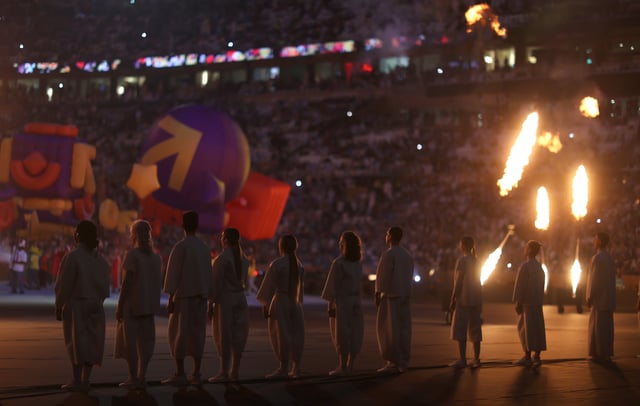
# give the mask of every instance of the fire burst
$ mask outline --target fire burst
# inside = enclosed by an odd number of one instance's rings
[[[579,220],[587,214],[588,193],[588,179],[585,167],[580,165],[573,180],[573,192],[572,213],[577,221]]]
[[[580,104],[579,109],[581,113],[584,117],[593,118],[599,116],[599,106],[598,101],[596,98],[588,96],[582,99]]]
[[[478,25],[483,26],[490,25],[493,31],[500,37],[506,38],[507,34],[507,28],[501,27],[498,16],[493,11],[488,4],[483,3],[472,6],[465,12],[465,16],[467,23],[467,32],[471,32],[474,26]]]
[[[577,257],[576,257],[575,261],[574,261],[570,270],[571,281],[573,293],[573,297],[575,298],[576,296],[576,291],[581,278],[581,275],[582,271],[580,263]]]
[[[547,191],[545,187],[540,187],[538,190],[536,203],[537,213],[537,217],[534,224],[537,229],[543,230],[547,230],[550,222],[549,217],[549,197]]]
[[[577,170],[573,180],[573,193],[572,212],[576,220],[578,221],[587,215],[588,189],[588,178],[584,166],[580,165]],[[573,292],[573,296],[575,297],[578,284],[580,280],[582,271],[579,261],[579,238],[576,247],[576,258],[570,270],[571,280]]]
[[[481,269],[481,278],[480,276],[481,285],[483,285],[495,269],[500,258],[501,257],[503,248],[507,241],[510,235],[514,234],[514,226],[510,225],[507,233],[497,249],[492,252],[488,257]]]
[[[549,207],[549,197],[547,191],[545,187],[539,187],[537,194],[536,206],[537,216],[534,224],[537,229],[543,230],[547,230],[550,224]],[[548,269],[544,263],[544,253],[542,256],[542,266],[545,276],[544,290],[546,293],[549,279],[549,273]]]
[[[537,141],[536,136],[539,118],[537,111],[529,114],[523,123],[521,131],[512,148],[506,163],[503,177],[497,183],[500,189],[500,196],[506,196],[517,185],[522,176],[524,168],[529,162],[529,157]]]
[[[549,132],[545,132],[545,133],[537,137],[537,145],[547,148],[550,152],[554,153],[558,153],[562,148],[562,144],[558,135],[559,134],[553,134]]]

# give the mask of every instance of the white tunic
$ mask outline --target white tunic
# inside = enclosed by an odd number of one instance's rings
[[[329,317],[332,341],[338,354],[344,357],[350,356],[354,357],[359,353],[362,345],[364,330],[363,312],[361,302],[362,266],[360,262],[346,260],[344,257],[338,257],[332,263],[321,296],[335,308],[335,317]]]
[[[263,305],[268,306],[269,318],[268,324],[272,347],[279,361],[284,363],[290,360],[299,363],[301,358],[304,345],[304,323],[303,308],[304,272],[302,264],[298,262],[300,288],[297,305],[290,297],[289,288],[289,256],[283,256],[271,262],[256,297]]]
[[[169,315],[168,332],[170,351],[173,357],[179,359],[189,356],[196,358],[201,358],[203,353],[206,339],[207,314],[207,299],[210,295],[211,278],[212,272],[210,251],[203,241],[193,235],[187,235],[184,239],[178,242],[173,248],[168,261],[164,284],[164,291],[175,298],[175,304],[174,311]]]
[[[148,362],[153,355],[155,344],[155,329],[154,316],[160,305],[160,297],[162,286],[162,276],[161,271],[162,261],[159,255],[152,253],[147,253],[137,247],[126,253],[121,272],[122,288],[118,305],[123,315],[122,321],[117,322],[114,354],[115,358],[123,358],[134,362],[139,359]]]
[[[221,254],[217,256],[213,263],[212,292],[211,300],[215,303],[212,325],[213,336],[221,363],[221,370],[228,374],[232,363],[238,365],[246,344],[249,330],[248,319],[248,307],[244,289],[249,263],[246,258],[241,258],[241,270],[239,274],[236,272],[232,248],[225,247]]]
[[[379,351],[383,359],[401,368],[407,368],[410,356],[411,336],[410,293],[413,274],[413,259],[407,250],[396,244],[383,253],[379,262],[376,274],[376,293],[380,295],[381,301],[378,307],[376,326]]]

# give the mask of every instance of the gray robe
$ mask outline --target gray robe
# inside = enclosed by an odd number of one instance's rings
[[[122,289],[118,305],[122,312],[123,320],[116,323],[116,330],[114,352],[114,358],[122,358],[134,363],[138,360],[148,363],[154,353],[155,343],[155,324],[154,315],[159,310],[162,285],[162,261],[159,255],[152,253],[148,254],[135,247],[126,254],[122,267]],[[122,294],[126,291],[126,295]]]
[[[410,308],[410,296],[413,273],[413,259],[407,250],[396,244],[383,253],[379,261],[376,273],[376,284],[375,291],[381,298],[377,313],[376,327],[379,351],[383,359],[401,368],[407,368],[410,356],[411,338],[412,330]]]
[[[177,243],[173,248],[168,261],[163,290],[174,297],[175,301],[174,311],[169,315],[168,330],[170,353],[175,359],[182,359],[189,355],[197,359],[202,357],[206,340],[207,314],[207,299],[210,295],[212,269],[210,251],[203,241],[193,235],[187,235],[184,239]]]
[[[321,297],[329,302],[335,310],[335,317],[329,317],[331,337],[337,353],[345,358],[349,355],[355,357],[361,350],[364,332],[364,324],[361,300],[362,266],[361,262],[349,261],[340,256],[333,261],[322,292]]]
[[[517,327],[521,344],[524,352],[534,351],[535,352],[546,350],[546,338],[544,317],[542,307],[544,300],[544,287],[545,275],[541,265],[535,258],[533,258],[522,264],[517,273],[513,294],[513,302],[523,304],[523,311],[519,316]]]
[[[587,282],[586,296],[586,300],[592,303],[590,314],[588,329],[588,348],[589,356],[604,358],[613,356],[614,334],[614,329],[613,314],[616,308],[616,266],[614,260],[607,251],[600,250],[592,259]]]
[[[235,269],[233,251],[226,247],[213,263],[212,294],[211,300],[215,303],[212,325],[213,336],[221,363],[221,370],[228,374],[232,361],[238,364],[247,341],[249,331],[248,316],[248,307],[244,290],[246,277],[248,272],[249,262],[246,258],[242,258],[242,268],[239,279]]]
[[[95,251],[91,251],[81,244],[62,259],[55,286],[55,304],[57,309],[62,309],[62,317],[65,346],[72,364],[77,365],[87,364],[96,365],[101,365],[104,353],[105,331],[105,316],[103,302],[109,296],[110,276],[110,268],[104,258]]]

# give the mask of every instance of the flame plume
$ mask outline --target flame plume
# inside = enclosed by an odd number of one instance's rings
[[[549,132],[545,132],[545,133],[537,137],[537,145],[546,148],[553,153],[558,153],[562,148],[562,144],[558,134],[553,134]]]
[[[572,213],[577,221],[579,220],[587,214],[588,193],[588,179],[585,167],[580,165],[573,180],[573,192]]]
[[[493,11],[488,4],[485,3],[472,6],[465,12],[465,16],[467,23],[467,32],[471,32],[475,26],[485,26],[489,25],[496,34],[501,37],[506,38],[507,34],[507,28],[501,27],[498,16]]]
[[[548,230],[550,221],[549,218],[549,197],[547,191],[545,187],[540,187],[538,190],[536,204],[537,213],[537,217],[534,224],[537,229],[544,230]]]
[[[537,111],[529,114],[523,123],[521,131],[512,148],[509,156],[507,160],[503,176],[497,183],[500,189],[500,196],[506,196],[517,185],[522,176],[524,168],[529,162],[529,158],[536,143],[536,135],[539,117]]]
[[[589,118],[594,118],[599,116],[599,106],[598,101],[596,98],[589,96],[582,98],[579,108],[580,111],[583,116]]]
[[[514,233],[514,226],[509,226],[508,232],[500,244],[498,248],[491,253],[483,265],[481,269],[481,285],[484,285],[486,281],[494,271],[501,256],[503,248],[507,241],[510,235]]]

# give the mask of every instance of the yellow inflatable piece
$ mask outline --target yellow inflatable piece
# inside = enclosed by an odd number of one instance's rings
[[[70,200],[62,199],[29,198],[28,198],[24,198],[16,202],[16,204],[26,210],[37,210],[48,211],[57,216],[62,215],[63,212],[71,210],[73,206],[72,202]]]
[[[85,184],[84,189],[85,193],[89,195],[94,195],[96,191],[96,183],[94,174],[92,166],[91,166],[89,162],[86,166],[85,180]]]
[[[118,228],[117,226],[119,232],[128,232],[133,222],[138,219],[138,212],[133,210],[124,210],[120,212],[118,223]]]
[[[71,170],[70,183],[71,187],[78,189],[83,188],[86,182],[87,168],[91,171],[91,161],[95,159],[96,155],[96,150],[95,146],[82,143],[75,143],[73,146],[73,150]],[[95,186],[95,180],[94,182],[94,188]]]
[[[101,202],[99,209],[99,222],[105,229],[112,230],[116,229],[118,227],[119,221],[120,212],[117,203],[111,199],[106,199]]]
[[[10,167],[12,147],[12,138],[4,138],[0,144],[0,183],[8,183],[10,178]]]
[[[143,199],[156,190],[160,188],[160,185],[157,174],[157,165],[153,164],[148,165],[135,163],[132,168],[131,174],[126,184],[129,188],[135,192],[139,199]]]

